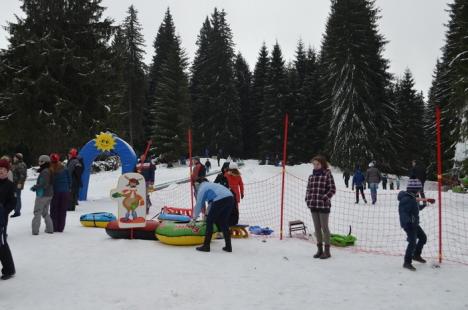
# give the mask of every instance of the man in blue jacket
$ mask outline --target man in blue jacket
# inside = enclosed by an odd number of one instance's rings
[[[420,226],[419,223],[419,211],[423,209],[425,205],[420,205],[419,201],[434,203],[434,199],[417,198],[417,196],[422,190],[422,183],[417,179],[408,179],[407,191],[402,191],[398,194],[399,206],[399,212],[400,224],[406,233],[408,244],[405,255],[403,267],[416,272],[416,268],[412,265],[412,259],[421,263],[426,263],[426,260],[421,257],[423,247],[427,240],[426,234]]]
[[[199,185],[197,193],[197,200],[190,225],[194,225],[195,220],[197,219],[205,205],[205,203],[208,203],[209,207],[206,220],[206,230],[204,242],[202,246],[195,248],[199,251],[208,252],[210,251],[210,244],[213,232],[213,224],[216,224],[223,233],[225,241],[225,247],[222,249],[227,252],[232,252],[231,240],[228,225],[229,218],[235,205],[235,201],[232,192],[224,186],[215,183],[211,183],[205,178],[201,178],[196,181],[201,184]]]

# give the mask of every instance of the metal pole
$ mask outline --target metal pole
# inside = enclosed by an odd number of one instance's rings
[[[442,163],[441,140],[441,126],[440,128],[441,114],[440,108],[438,105],[436,108],[436,128],[437,150],[437,170],[438,192],[438,207],[439,241],[439,254],[438,252],[439,259],[439,263],[442,263]]]
[[[284,136],[283,151],[282,172],[282,181],[281,202],[281,212],[280,221],[281,219],[280,228],[280,240],[284,239],[283,238],[283,229],[284,207],[284,202],[285,182],[286,162],[287,156],[287,152],[288,130],[288,114],[286,114],[284,120]]]

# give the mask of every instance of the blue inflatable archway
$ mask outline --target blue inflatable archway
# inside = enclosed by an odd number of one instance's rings
[[[82,176],[82,187],[79,194],[79,201],[87,200],[88,188],[91,170],[91,166],[94,160],[97,156],[106,152],[97,148],[96,143],[96,138],[90,141],[80,150],[79,155],[83,158],[84,164],[84,168]],[[135,152],[131,146],[125,141],[116,136],[113,136],[113,140],[116,144],[109,151],[118,155],[120,158],[122,166],[122,174],[130,172],[134,172],[135,167],[137,162],[137,157]]]

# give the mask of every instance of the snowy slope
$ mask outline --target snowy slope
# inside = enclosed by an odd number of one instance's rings
[[[17,275],[12,280],[0,281],[0,309],[48,309],[234,309],[354,309],[398,309],[411,307],[415,309],[463,309],[467,307],[466,283],[468,267],[453,263],[444,263],[441,268],[432,268],[431,264],[417,265],[418,271],[414,273],[401,269],[402,257],[357,253],[348,249],[332,249],[332,259],[325,261],[312,259],[315,249],[312,240],[267,238],[253,237],[246,240],[233,240],[234,253],[226,253],[221,250],[224,241],[214,240],[211,253],[199,253],[192,247],[171,247],[158,242],[138,240],[114,240],[109,238],[103,229],[81,227],[78,216],[85,213],[101,211],[115,212],[116,206],[108,196],[109,190],[116,185],[118,172],[95,174],[91,178],[89,201],[80,203],[76,212],[68,212],[66,232],[49,235],[42,232],[39,236],[32,236],[30,226],[32,217],[33,193],[27,190],[23,192],[23,216],[9,220],[9,241],[17,268]],[[281,167],[259,166],[248,160],[242,172],[246,182],[262,181],[281,172]],[[189,175],[185,170],[160,168],[157,172],[157,184]],[[309,165],[288,168],[289,172],[306,178],[310,171]],[[29,180],[26,189],[33,185]]]

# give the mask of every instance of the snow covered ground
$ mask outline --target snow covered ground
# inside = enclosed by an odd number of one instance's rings
[[[109,191],[117,184],[118,171],[92,175],[88,201],[80,203],[76,212],[68,212],[66,232],[50,235],[42,232],[37,236],[30,235],[34,194],[26,189],[23,193],[23,215],[9,221],[9,241],[18,273],[12,280],[0,281],[0,310],[33,309],[197,309],[317,309],[399,309],[403,308],[422,309],[468,309],[467,283],[468,266],[447,262],[439,268],[433,268],[431,263],[424,265],[416,264],[417,273],[401,269],[402,257],[368,254],[347,249],[332,248],[332,258],[327,261],[312,259],[315,249],[313,241],[286,237],[282,242],[275,237],[253,237],[243,240],[233,239],[233,253],[222,252],[223,240],[214,240],[211,253],[199,253],[192,247],[174,247],[151,241],[110,239],[103,229],[81,227],[78,216],[86,213],[102,211],[116,212],[116,204],[109,199]],[[261,182],[280,173],[281,168],[269,166],[258,166],[251,160],[241,169],[246,183]],[[157,170],[157,184],[187,176],[187,168],[166,169]],[[306,178],[311,170],[309,164],[288,168],[289,172],[302,179]],[[246,192],[246,205],[260,206],[267,197]],[[153,193],[153,201],[160,208],[158,195],[189,189],[184,184],[161,193]],[[343,187],[340,175],[338,171],[335,176],[339,187]],[[271,193],[276,196],[276,183]],[[25,188],[33,186],[30,179]]]

